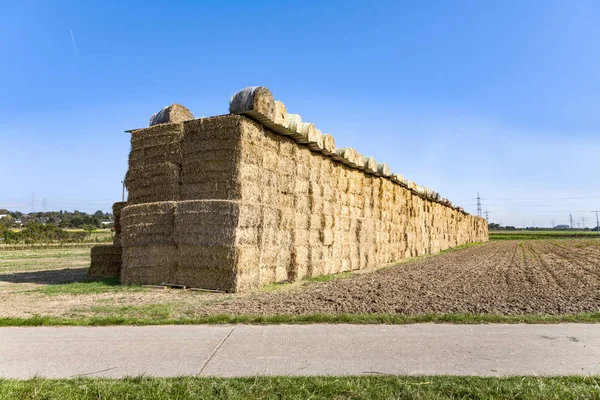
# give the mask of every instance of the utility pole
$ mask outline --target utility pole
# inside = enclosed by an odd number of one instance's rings
[[[599,216],[600,210],[596,210],[591,212],[596,214],[597,223],[597,227],[596,228],[599,235],[600,235],[600,223]]]
[[[478,191],[477,193],[477,208],[478,216],[481,217],[482,215],[481,199]]]
[[[486,219],[489,223],[489,214],[490,212],[486,209],[485,213],[486,217]]]
[[[44,197],[43,200],[43,212],[46,212],[46,197]]]
[[[585,225],[586,218],[584,217],[581,218],[582,222],[582,228],[585,229],[586,227],[586,223]]]
[[[554,220],[552,220],[551,223],[551,227],[553,230],[555,225],[554,224]]]
[[[572,213],[570,213],[570,229],[573,229],[574,225],[573,224],[573,220]]]

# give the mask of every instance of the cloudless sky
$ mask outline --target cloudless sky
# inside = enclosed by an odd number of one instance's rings
[[[590,211],[600,209],[600,3],[596,0],[393,1],[373,2],[331,1],[56,1],[0,1],[0,207],[28,212],[34,210],[78,209],[84,211],[109,210],[112,203],[121,199],[121,183],[127,168],[130,136],[123,130],[147,126],[150,115],[171,103],[183,103],[198,117],[227,113],[229,96],[246,85],[266,85],[289,109],[335,137],[339,148],[348,146],[389,164],[393,171],[437,191],[474,214],[478,190],[492,222],[520,226],[566,224],[571,211],[575,222],[585,216],[587,226],[595,226],[595,217]]]

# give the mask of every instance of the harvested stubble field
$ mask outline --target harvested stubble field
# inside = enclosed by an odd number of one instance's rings
[[[0,259],[0,317],[26,318],[38,315],[76,321],[97,318],[121,318],[115,323],[137,323],[210,322],[205,317],[218,315],[249,316],[372,315],[413,316],[434,314],[560,315],[582,313],[598,313],[600,309],[600,239],[570,239],[564,240],[503,241],[473,246],[435,256],[424,257],[374,271],[349,274],[292,284],[273,285],[259,292],[242,294],[218,294],[176,290],[160,290],[118,285],[113,281],[95,282],[87,279],[85,273],[87,262],[80,253],[61,259],[72,268],[68,269],[50,254],[38,259],[45,271],[32,271],[33,258],[27,265],[14,264],[14,257]]]

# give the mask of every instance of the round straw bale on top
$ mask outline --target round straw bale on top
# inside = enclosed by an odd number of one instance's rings
[[[378,173],[382,175],[382,176],[389,177],[391,173],[389,166],[385,163],[379,163],[381,164],[377,164],[377,169]]]
[[[288,116],[286,108],[283,102],[279,101],[275,101],[276,114],[275,117],[275,123],[283,126],[287,126],[287,122]]]
[[[301,133],[303,137],[307,142],[312,143],[318,143],[319,139],[319,132],[317,132],[317,129],[313,123],[302,123],[301,128]]]
[[[152,115],[150,119],[149,126],[152,126],[160,124],[172,123],[176,123],[194,119],[194,117],[190,110],[184,106],[179,104],[172,104],[172,105],[165,107],[157,113]]]
[[[393,181],[398,183],[402,183],[404,179],[402,175],[401,174],[393,173],[391,176],[391,177]]]
[[[287,128],[292,131],[297,133],[301,133],[302,120],[300,115],[298,114],[288,114],[287,124]]]
[[[323,148],[327,153],[332,154],[336,152],[336,147],[335,140],[333,136],[329,134],[324,134],[322,138],[323,142]]]
[[[366,156],[364,158],[364,167],[365,171],[372,173],[376,173],[378,169],[378,165],[374,157]]]
[[[276,110],[276,105],[272,94],[268,88],[260,86],[254,86],[250,87],[247,87],[237,92],[231,97],[230,102],[229,110],[231,114],[243,113],[250,111],[254,111],[264,116],[270,120],[275,122]]]

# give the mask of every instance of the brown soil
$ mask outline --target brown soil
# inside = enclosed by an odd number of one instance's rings
[[[197,308],[198,314],[217,314],[221,313],[270,315],[274,314],[347,313],[378,313],[412,315],[427,313],[490,313],[513,314],[558,314],[600,311],[600,240],[578,240],[544,241],[524,241],[496,242],[372,272],[327,282],[307,285],[289,291],[258,294]]]

